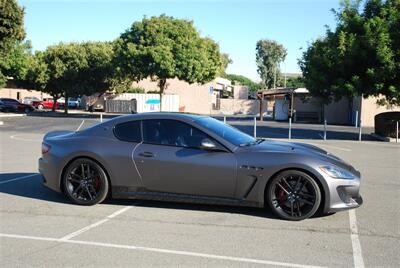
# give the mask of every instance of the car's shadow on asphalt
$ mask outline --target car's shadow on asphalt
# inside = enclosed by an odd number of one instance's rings
[[[175,210],[200,211],[225,213],[246,215],[249,216],[265,218],[274,219],[278,219],[273,213],[266,209],[260,208],[247,207],[233,206],[217,205],[199,204],[183,203],[169,202],[156,201],[144,200],[131,200],[113,199],[109,199],[104,202],[107,204],[130,205],[133,205],[137,207],[142,207],[157,208]]]
[[[41,176],[37,173],[24,173],[4,173],[0,174],[0,193],[34,199],[57,203],[75,205],[66,197],[62,194],[49,189],[43,185]],[[117,205],[156,208],[175,210],[202,211],[215,212],[246,215],[248,216],[280,220],[271,211],[261,208],[232,206],[212,205],[168,202],[143,200],[117,199],[107,198],[103,203],[105,205]]]
[[[34,199],[67,204],[71,202],[62,195],[43,186],[41,176],[37,173],[22,173],[4,173],[0,174],[0,193],[3,193],[11,195]]]

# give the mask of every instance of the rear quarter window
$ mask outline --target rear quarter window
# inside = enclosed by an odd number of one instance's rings
[[[118,124],[114,127],[114,135],[120,140],[130,142],[140,142],[142,141],[141,128],[141,122],[139,121],[129,121],[131,122],[126,122]]]

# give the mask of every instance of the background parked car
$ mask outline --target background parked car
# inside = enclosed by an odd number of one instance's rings
[[[66,107],[65,106],[65,99],[66,98],[62,97],[58,99],[57,98],[57,102],[60,108]]]
[[[0,98],[1,106],[0,105],[0,110],[3,112],[23,112],[28,113],[34,110],[35,109],[33,106],[26,104],[24,104],[15,99],[7,98]]]
[[[78,98],[77,98],[72,97],[68,98],[68,107],[74,108],[78,108],[80,105],[80,99]]]
[[[41,100],[39,98],[32,96],[30,97],[25,97],[22,102],[24,104],[30,105],[36,108],[40,105]]]
[[[45,109],[52,109],[54,104],[54,99],[52,98],[44,98],[42,102],[41,103],[42,107],[40,108]],[[59,109],[60,105],[57,101],[56,105],[56,109]]]

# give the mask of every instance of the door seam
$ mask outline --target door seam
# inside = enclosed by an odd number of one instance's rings
[[[142,184],[143,187],[144,185],[144,183],[141,175],[137,166],[134,158],[134,154],[136,150],[143,142],[139,142],[141,143],[136,144],[133,149],[131,157],[133,163],[135,167],[136,171],[139,176],[140,180]]]

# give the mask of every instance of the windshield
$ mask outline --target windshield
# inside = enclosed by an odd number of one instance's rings
[[[242,132],[237,129],[222,122],[216,119],[208,117],[204,117],[197,120],[195,122],[204,127],[210,130],[216,134],[220,137],[237,146],[242,146],[256,143],[257,141],[256,139]]]

